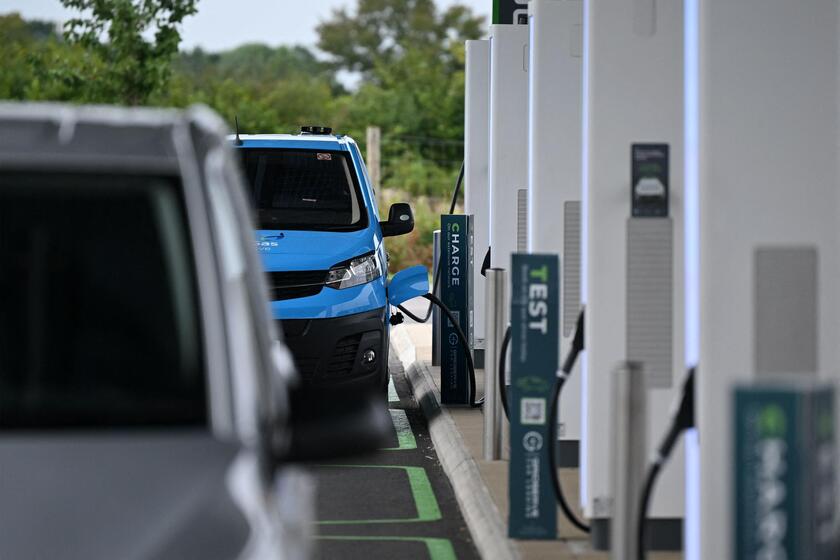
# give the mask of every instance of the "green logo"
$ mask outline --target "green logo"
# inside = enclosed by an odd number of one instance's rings
[[[833,415],[829,412],[824,412],[819,415],[818,420],[817,432],[820,438],[823,439],[831,438],[834,431],[834,420]]]
[[[767,405],[759,412],[758,423],[759,432],[762,437],[779,438],[785,435],[787,428],[787,419],[784,411],[779,405]]]

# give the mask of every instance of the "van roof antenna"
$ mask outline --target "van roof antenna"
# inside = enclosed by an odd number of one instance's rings
[[[240,137],[240,132],[239,127],[238,116],[235,116],[235,126],[236,132],[235,145],[238,146],[242,146],[243,142]]]

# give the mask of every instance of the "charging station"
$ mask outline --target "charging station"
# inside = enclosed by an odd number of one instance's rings
[[[493,266],[509,269],[512,254],[518,250],[524,252],[527,248],[526,212],[528,175],[527,171],[528,113],[528,25],[500,24],[490,26],[490,112],[489,131],[490,223],[489,242]]]
[[[528,251],[536,253],[552,253],[562,255],[561,309],[559,335],[560,358],[567,355],[570,350],[577,320],[581,307],[581,164],[582,4],[581,0],[531,0],[530,15],[528,205]],[[581,386],[579,366],[576,366],[561,397],[558,435],[561,441],[558,466],[577,467],[579,463],[579,444],[581,425]]]
[[[687,7],[686,138],[686,190],[688,277],[687,358],[698,363],[698,441],[689,443],[689,462],[686,559],[693,560],[741,558],[736,555],[735,485],[734,394],[736,386],[762,385],[780,377],[808,383],[838,379],[840,321],[837,280],[840,271],[838,237],[840,222],[838,159],[838,3],[831,1],[797,2],[768,2],[761,0],[691,0]],[[804,558],[790,553],[786,542],[797,521],[779,506],[766,509],[770,531],[763,531],[768,554],[749,557]],[[791,489],[781,483],[771,497]]]
[[[642,0],[634,2],[589,2],[585,17],[584,79],[583,95],[584,270],[585,348],[583,369],[584,419],[582,442],[581,490],[585,515],[590,518],[592,546],[607,549],[614,501],[611,474],[615,459],[611,445],[611,396],[614,370],[627,361],[638,363],[643,370],[647,391],[648,427],[644,438],[650,457],[670,424],[670,408],[679,393],[684,370],[683,338],[683,3]],[[681,446],[666,466],[654,494],[649,513],[650,544],[653,549],[679,549],[682,545],[684,501],[684,460]]]
[[[486,40],[468,40],[466,45],[465,96],[465,150],[464,173],[465,189],[464,194],[465,214],[473,215],[474,261],[472,273],[474,300],[475,304],[473,310],[474,350],[476,367],[483,367],[484,360],[486,311],[485,306],[485,280],[480,271],[485,256],[489,250],[489,235],[490,225],[488,157],[489,149],[490,59],[490,42]]]

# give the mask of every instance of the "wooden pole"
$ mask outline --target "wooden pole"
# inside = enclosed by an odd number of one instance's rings
[[[374,126],[368,126],[366,132],[367,148],[366,153],[368,173],[373,187],[380,202],[382,201],[381,184],[381,128]]]

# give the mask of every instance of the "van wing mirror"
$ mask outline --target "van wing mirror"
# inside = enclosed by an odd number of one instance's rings
[[[425,295],[429,292],[429,283],[428,272],[425,266],[418,265],[401,271],[394,276],[390,281],[388,285],[388,300],[390,305],[397,306],[411,299]]]
[[[331,387],[311,387],[303,383],[291,390],[290,397],[291,415],[289,428],[291,439],[289,447],[277,461],[285,464],[310,462],[346,458],[374,452],[387,445],[389,435],[394,429],[383,395],[379,392],[365,388]]]
[[[406,203],[395,203],[390,207],[388,220],[379,222],[384,237],[397,236],[410,233],[414,228],[414,219],[412,210],[410,205]]]

